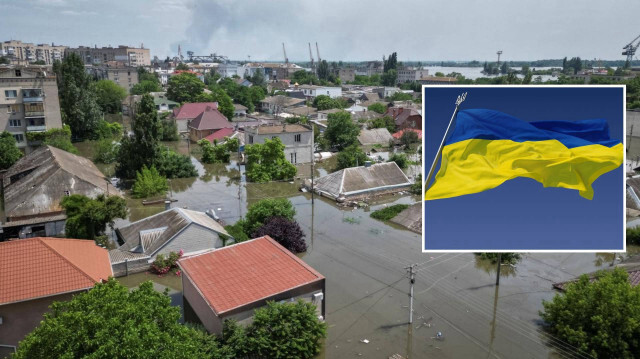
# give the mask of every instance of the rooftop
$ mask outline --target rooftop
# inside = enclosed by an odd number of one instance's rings
[[[193,119],[203,112],[204,112],[207,107],[210,107],[214,109],[218,108],[218,102],[204,102],[202,103],[186,103],[182,106],[173,110],[173,117],[179,120],[182,119]]]
[[[314,188],[318,192],[324,193],[334,198],[387,189],[400,188],[411,185],[411,183],[403,171],[399,168],[395,162],[388,162],[386,163],[375,164],[368,167],[362,166],[342,169],[317,179]]]
[[[88,240],[58,238],[37,237],[5,242],[0,242],[0,305],[86,289],[93,287],[95,283],[107,279],[112,273],[107,250],[96,245],[94,241]]]
[[[393,138],[389,132],[387,128],[378,128],[374,129],[362,129],[357,137],[360,144],[365,145],[384,144],[388,144]]]
[[[215,108],[207,106],[203,112],[202,112],[189,124],[189,128],[193,128],[197,130],[218,130],[224,128],[233,128],[233,126],[223,114]]]
[[[257,134],[270,134],[285,133],[289,133],[308,132],[313,130],[309,127],[298,124],[285,124],[279,125],[262,125],[255,127]]]
[[[268,236],[265,236],[215,250],[202,254],[183,258],[178,263],[185,275],[183,280],[188,279],[194,284],[212,309],[219,315],[229,311],[270,297],[307,284],[323,280],[323,276]]]

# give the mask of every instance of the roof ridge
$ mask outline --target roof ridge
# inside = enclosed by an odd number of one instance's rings
[[[46,242],[44,239],[46,238],[50,240],[54,240],[57,238],[49,237],[36,237],[40,242],[68,263],[73,267],[75,268],[85,276],[91,281],[95,283],[95,282],[99,282],[93,278],[87,273],[70,260],[48,244]],[[85,239],[76,239],[79,241],[83,241]]]
[[[259,239],[263,238],[268,240],[276,248],[290,257],[307,269],[310,273],[319,278],[321,277],[324,278],[324,276],[318,272],[291,252],[268,235],[257,238]]]
[[[191,223],[195,222],[194,221],[186,212],[184,212],[182,208],[176,207],[176,211],[179,213],[182,218]]]

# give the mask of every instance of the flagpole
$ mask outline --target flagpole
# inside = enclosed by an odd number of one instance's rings
[[[436,166],[436,164],[442,152],[446,138],[447,138],[453,122],[456,116],[459,109],[460,104],[466,99],[467,91],[458,96],[456,102],[455,101],[456,106],[453,113],[447,128],[440,145],[436,155],[433,161],[426,180],[425,185],[425,193],[429,187],[432,176]]]

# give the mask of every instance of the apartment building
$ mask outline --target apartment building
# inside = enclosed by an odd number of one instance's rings
[[[137,68],[130,66],[110,66],[106,65],[104,66],[87,66],[86,69],[89,74],[100,80],[103,79],[107,79],[113,81],[121,87],[130,92],[131,88],[139,82]]]
[[[75,53],[81,57],[85,64],[102,64],[111,61],[116,61],[121,62],[128,66],[138,67],[139,66],[151,66],[150,50],[143,47],[138,48],[122,45],[117,46],[119,47],[103,47],[99,48],[95,45],[94,48],[82,46],[75,48],[67,48],[66,54]]]
[[[314,150],[314,139],[312,127],[306,125],[296,124],[281,124],[276,125],[261,125],[253,127],[245,127],[245,144],[247,145],[264,143],[265,139],[270,139],[279,138],[285,146],[284,152],[286,159],[293,164],[304,163],[308,163],[312,161]]]
[[[64,57],[64,53],[68,46],[57,46],[52,43],[51,45],[45,44],[24,43],[18,40],[12,40],[8,41],[0,42],[0,56],[9,58],[12,64],[21,65],[26,65],[38,61],[42,61],[46,65],[52,65],[55,60],[61,61]]]
[[[55,75],[37,67],[6,66],[0,68],[0,131],[8,131],[13,135],[19,148],[26,153],[30,153],[38,144],[28,142],[27,132],[42,132],[49,129],[62,127],[57,85]]]
[[[397,74],[398,74],[397,81],[399,83],[415,82],[419,80],[424,77],[428,77],[429,73],[427,69],[418,68],[410,67],[406,67],[398,69]]]

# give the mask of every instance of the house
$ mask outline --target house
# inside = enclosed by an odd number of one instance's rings
[[[353,121],[361,123],[369,121],[374,119],[383,117],[383,115],[378,113],[374,111],[363,111],[359,112],[353,112],[351,113],[351,117]]]
[[[221,335],[224,321],[228,319],[234,319],[241,325],[248,325],[252,320],[255,309],[265,306],[268,301],[294,301],[300,299],[314,304],[317,308],[318,319],[325,320],[325,277],[268,236],[264,236],[201,254],[183,258],[177,262],[182,272],[184,313],[185,321],[202,323],[209,333]]]
[[[378,128],[374,129],[362,129],[359,134],[357,138],[361,145],[365,146],[372,145],[381,145],[388,146],[391,141],[393,141],[393,137],[389,132],[387,128]]]
[[[318,111],[317,118],[319,120],[328,120],[328,116],[331,114],[332,114],[344,111],[343,109],[327,109],[329,110],[324,110]]]
[[[276,95],[267,97],[260,102],[260,107],[262,111],[271,114],[277,114],[281,112],[286,108],[304,106],[307,100],[303,99],[294,98],[282,95]]]
[[[172,252],[183,251],[184,255],[191,255],[207,250],[223,247],[225,243],[225,238],[231,238],[222,225],[205,213],[181,208],[172,208],[117,229],[116,232],[119,248],[109,251],[109,255],[114,275],[119,276],[147,270],[158,254],[166,255]]]
[[[158,112],[167,112],[172,111],[180,105],[179,103],[168,99],[166,96],[166,92],[153,92],[149,94],[153,96],[154,103]]]
[[[247,115],[247,111],[248,109],[247,107],[240,104],[234,104],[234,117],[243,117]]]
[[[290,85],[290,80],[280,80],[278,81],[274,81],[267,84],[267,91],[268,93],[272,93],[274,91],[284,91],[288,89]]]
[[[284,152],[286,157],[292,164],[303,163],[307,163],[312,161],[314,149],[314,141],[313,130],[311,126],[299,124],[285,124],[274,125],[262,125],[254,127],[245,127],[245,144],[248,145],[260,143],[264,143],[265,139],[270,139],[279,138],[285,146]]]
[[[232,138],[237,137],[239,133],[234,130],[235,129],[229,128],[223,128],[205,137],[205,139],[212,143],[215,141],[220,144],[225,142],[224,139],[225,137]]]
[[[328,96],[332,98],[337,98],[342,97],[342,87],[334,87],[311,85],[300,85],[299,87],[303,92],[307,99],[312,100],[316,97],[320,95],[324,95]]]
[[[48,307],[55,301],[68,301],[76,294],[89,290],[97,283],[108,279],[112,274],[108,251],[96,245],[94,241],[74,239],[35,237],[27,239],[0,242],[0,358],[12,352],[21,340],[38,326],[43,319],[43,314],[49,311]]]
[[[113,186],[89,159],[79,156],[51,146],[42,146],[20,159],[3,174],[4,204],[4,222],[0,226],[0,234],[5,238],[24,238],[40,236],[56,236],[63,233],[66,220],[66,215],[60,203],[63,198],[72,194],[79,194],[92,197],[102,194],[121,195],[119,191]]]
[[[385,87],[387,86],[383,87],[375,88],[374,90],[379,96],[382,99],[393,96],[396,92],[400,92],[401,91],[399,88],[395,87]]]
[[[295,117],[299,117],[316,118],[318,114],[317,110],[315,108],[308,106],[301,106],[299,107],[289,107],[284,109],[284,113],[290,114],[291,115]]]
[[[405,128],[405,129],[398,131],[393,134],[392,133],[393,138],[398,139],[400,139],[405,132],[414,132],[418,135],[418,139],[421,140],[422,138],[422,132],[423,131],[410,128]]]
[[[234,82],[239,86],[250,87],[254,85],[248,80],[244,78],[234,78],[233,81]]]
[[[422,117],[418,111],[414,108],[402,107],[389,107],[384,115],[389,116],[393,118],[397,128],[400,129],[410,128],[418,130],[422,130]]]
[[[217,108],[217,103],[213,102],[203,102],[201,103],[186,103],[180,107],[173,110],[173,117],[176,121],[179,132],[188,132],[188,123],[193,120],[199,115],[204,112],[207,107],[213,107]]]
[[[316,179],[313,190],[320,195],[334,199],[340,202],[347,200],[356,200],[373,196],[378,195],[394,193],[406,190],[411,186],[411,182],[395,162],[388,162],[384,163],[370,165],[368,163],[358,167],[346,168]],[[305,187],[311,188],[310,180],[305,181]]]
[[[415,82],[424,77],[428,76],[429,72],[427,69],[411,67],[402,67],[397,70],[397,83],[406,83]]]
[[[199,114],[196,118],[188,123],[190,141],[196,142],[222,129],[233,129],[233,125],[217,108],[217,103],[214,103],[214,106],[207,106],[203,112]]]

